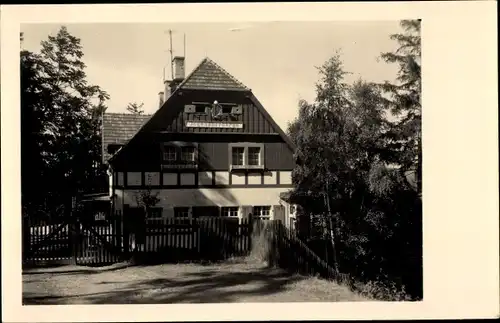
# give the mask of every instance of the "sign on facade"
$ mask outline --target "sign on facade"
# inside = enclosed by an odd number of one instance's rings
[[[229,122],[215,122],[191,121],[187,121],[186,123],[186,127],[193,128],[225,128],[238,129],[242,129],[243,127],[243,123]]]

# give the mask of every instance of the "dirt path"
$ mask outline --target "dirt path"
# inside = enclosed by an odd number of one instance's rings
[[[84,267],[67,266],[51,269],[35,270],[23,274],[23,304],[89,304],[200,303],[247,302],[342,301],[366,301],[367,299],[353,293],[346,287],[328,281],[288,274],[278,269],[268,269],[265,265],[245,262],[218,265],[204,265],[186,264],[126,267],[121,265],[100,269],[91,269]]]

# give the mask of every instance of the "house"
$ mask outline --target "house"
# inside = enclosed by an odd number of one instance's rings
[[[293,152],[295,147],[281,128],[275,122],[250,89],[209,58],[203,59],[187,77],[184,71],[184,57],[173,57],[174,79],[165,81],[164,92],[159,92],[159,109],[152,115],[142,115],[107,113],[103,116],[102,142],[103,146],[103,161],[109,166],[110,192],[113,210],[128,212],[140,206],[140,196],[145,192],[158,198],[158,202],[150,210],[149,218],[161,218],[172,217],[188,220],[198,217],[217,216],[245,219],[251,214],[254,218],[267,219],[280,219],[288,225],[295,215],[293,207],[280,198],[280,194],[289,190],[292,186],[291,173],[294,166]]]

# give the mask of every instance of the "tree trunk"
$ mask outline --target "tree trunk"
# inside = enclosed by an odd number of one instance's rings
[[[330,198],[328,192],[328,185],[327,183],[326,193],[326,197],[325,195],[329,222],[330,240],[332,247],[332,254],[334,269],[336,274],[340,273],[339,272],[337,257],[336,247],[334,233],[334,224],[332,212],[331,213]]]

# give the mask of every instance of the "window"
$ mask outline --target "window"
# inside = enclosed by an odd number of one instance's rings
[[[253,214],[253,218],[257,219],[266,220],[270,220],[271,207],[269,206],[254,206],[252,216]]]
[[[189,215],[189,207],[175,207],[174,210],[174,214],[175,222],[181,224],[189,224],[191,223]]]
[[[229,143],[229,150],[230,158],[229,162],[231,170],[254,169],[264,169],[264,154],[264,144],[256,143]]]
[[[250,165],[255,166],[260,165],[260,147],[248,147],[248,165]]]
[[[192,207],[192,218],[200,218],[215,217],[219,217],[219,207],[215,206],[205,206],[201,207]]]
[[[161,145],[162,153],[162,162],[161,167],[162,169],[183,168],[197,168],[197,143],[187,142],[169,142]]]
[[[176,151],[175,147],[169,146],[165,146],[163,152],[163,160],[169,162],[175,162],[177,158]]]
[[[195,109],[195,113],[206,113],[206,107],[203,105],[196,105]]]
[[[181,147],[181,155],[182,161],[187,162],[194,162],[195,160],[195,148],[193,147]]]
[[[149,208],[147,216],[148,216],[148,219],[153,219],[162,218],[162,210],[164,210],[160,207],[153,207]]]
[[[230,114],[232,111],[232,107],[222,107],[222,113],[225,114]]]
[[[239,208],[237,207],[223,207],[222,206],[221,211],[222,216],[227,217],[238,217],[238,212]]]
[[[244,147],[233,147],[232,150],[232,165],[243,166],[244,164],[244,154],[245,150]]]

